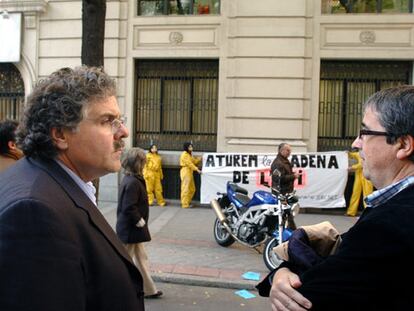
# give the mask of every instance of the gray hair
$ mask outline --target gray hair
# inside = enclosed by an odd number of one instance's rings
[[[144,150],[140,148],[134,147],[135,148],[131,148],[124,153],[122,159],[121,164],[123,168],[125,176],[126,175],[142,175],[143,173],[143,169],[145,165],[146,161],[146,155]]]
[[[287,143],[280,143],[278,147],[278,152],[279,152],[286,146],[290,144]]]
[[[52,128],[76,130],[79,124],[83,119],[86,107],[91,104],[107,98],[116,95],[116,89],[114,80],[107,75],[102,68],[82,66],[73,69],[69,68],[64,68],[60,69],[38,83],[28,98],[22,122],[18,134],[18,143],[25,155],[29,156],[52,159],[57,155],[58,150],[54,144],[50,134]]]
[[[398,138],[407,135],[414,137],[414,86],[408,85],[399,86],[385,89],[374,94],[364,103],[363,108],[364,112],[368,108],[370,108],[377,113],[378,121],[388,134],[387,139],[387,144],[394,144]],[[414,153],[408,158],[412,161],[414,161]]]

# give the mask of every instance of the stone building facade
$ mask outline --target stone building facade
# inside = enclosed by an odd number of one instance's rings
[[[205,59],[216,60],[218,64],[218,86],[215,137],[216,141],[215,152],[275,152],[275,146],[281,142],[289,142],[296,152],[317,151],[321,133],[321,73],[325,62],[336,61],[381,62],[385,64],[400,61],[409,66],[406,83],[411,83],[412,61],[414,57],[414,15],[408,12],[329,14],[325,13],[339,1],[315,0],[221,0],[218,14],[177,14],[146,16],[138,15],[139,0],[107,0],[107,7],[105,31],[105,67],[108,73],[117,80],[119,105],[128,118],[131,135],[129,141],[130,146],[137,145],[136,132],[136,97],[137,61],[148,59],[154,60],[171,59],[201,60]],[[80,0],[2,0],[0,4],[1,19],[5,14],[22,13],[20,61],[12,63],[20,73],[27,95],[38,80],[60,67],[80,65],[81,39],[82,28],[81,19],[82,4]],[[177,167],[179,150],[162,150],[165,166]]]

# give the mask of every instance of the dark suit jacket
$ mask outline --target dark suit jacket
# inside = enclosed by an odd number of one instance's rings
[[[345,310],[361,311],[374,310],[396,310],[401,311],[414,309],[412,298],[412,283],[414,276],[414,186],[404,190],[384,204],[373,209],[367,208],[357,223],[343,236],[343,240],[336,254],[329,257],[321,263],[314,266],[300,276],[303,284],[298,290],[314,304],[312,310]]]
[[[123,243],[136,243],[150,241],[151,237],[148,229],[149,207],[145,181],[142,176],[132,176],[126,175],[123,179],[120,186],[117,213],[116,232]],[[138,228],[136,225],[142,217],[146,222],[145,226]]]
[[[16,165],[0,175],[0,310],[55,311],[107,311],[136,311],[144,310],[143,297],[142,278],[115,233],[95,206],[64,170],[55,161],[41,161],[28,158],[18,161]]]

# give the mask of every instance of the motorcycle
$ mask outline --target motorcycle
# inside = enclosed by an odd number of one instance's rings
[[[226,193],[218,193],[218,199],[213,199],[210,204],[215,212],[217,217],[214,224],[214,236],[216,241],[220,246],[227,247],[231,245],[236,241],[248,247],[257,249],[260,245],[264,244],[263,259],[266,266],[270,271],[277,268],[282,262],[273,251],[274,247],[289,239],[292,233],[296,228],[294,218],[299,211],[299,206],[298,201],[294,193],[283,195],[276,188],[271,188],[273,193],[261,190],[254,192],[252,199],[248,195],[248,191],[232,182],[227,182]]]

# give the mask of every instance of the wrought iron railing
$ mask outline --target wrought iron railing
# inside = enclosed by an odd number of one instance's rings
[[[156,143],[161,150],[182,150],[183,142],[192,141],[196,146],[196,150],[203,151],[215,151],[217,138],[218,73],[218,62],[214,60],[139,60],[136,66],[135,109],[135,141],[137,146],[146,148],[152,143]]]
[[[25,92],[24,94],[24,84],[20,74],[16,67],[10,63],[0,63],[0,120],[9,119],[15,120],[19,120],[23,108]]]
[[[411,74],[411,62],[360,62],[352,61],[348,62],[338,61],[323,61],[321,65],[319,107],[318,134],[318,151],[345,150],[349,149],[359,130],[362,119],[362,104],[369,96],[379,90],[393,86],[409,83]]]

